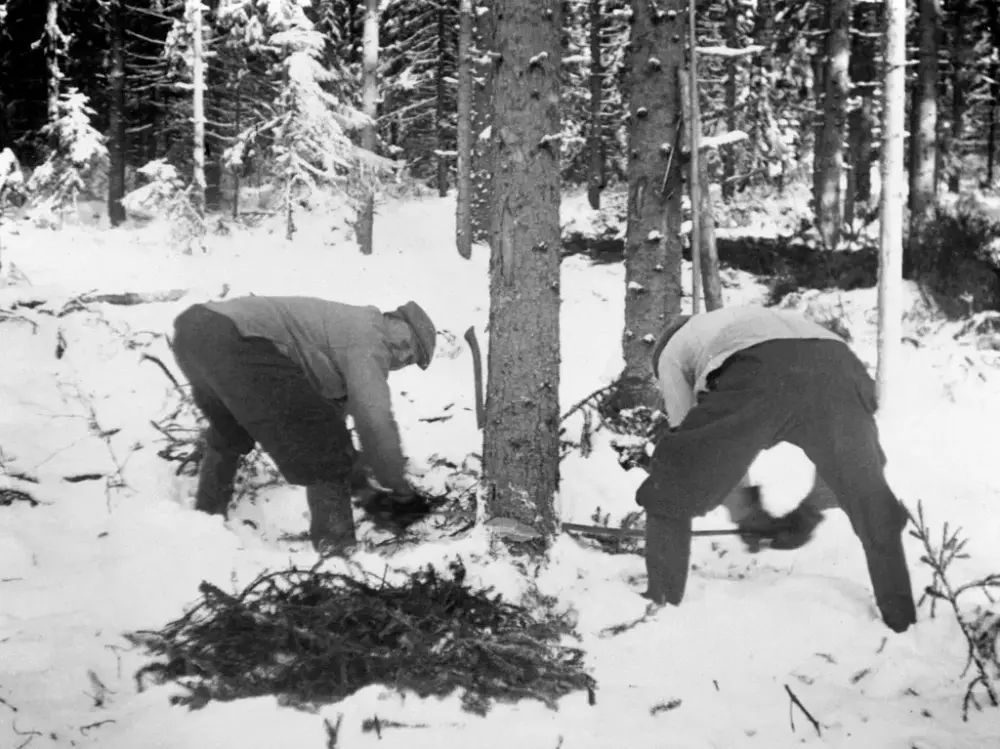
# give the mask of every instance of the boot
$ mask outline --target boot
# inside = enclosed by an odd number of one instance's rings
[[[195,509],[210,514],[219,514],[225,516],[234,491],[234,482],[240,459],[240,454],[218,450],[207,445],[200,465],[199,480],[195,500]]]
[[[642,595],[658,604],[680,605],[684,595],[689,572],[692,535],[691,520],[668,518],[647,513],[645,535],[645,558],[648,577],[648,590]]]
[[[310,512],[310,536],[314,549],[321,554],[336,553],[342,552],[356,543],[353,510],[351,499],[351,482],[349,476],[337,480],[309,485],[306,490],[307,501]]]

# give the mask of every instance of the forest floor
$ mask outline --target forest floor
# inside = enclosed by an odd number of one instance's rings
[[[878,747],[882,749],[954,749],[993,746],[1000,731],[1000,708],[963,713],[968,645],[948,607],[922,605],[918,625],[895,636],[878,620],[860,546],[842,512],[829,509],[812,542],[796,552],[748,552],[735,536],[696,540],[688,596],[680,608],[647,609],[644,562],[639,553],[610,554],[596,544],[562,535],[536,570],[499,552],[482,526],[457,534],[428,520],[413,532],[421,543],[385,544],[390,535],[366,522],[360,526],[364,544],[350,561],[326,561],[332,570],[414,570],[463,558],[470,581],[522,602],[541,592],[573,615],[586,667],[596,681],[596,701],[579,691],[560,698],[557,711],[531,700],[495,705],[485,717],[462,711],[458,696],[420,699],[377,684],[315,710],[296,709],[271,696],[209,702],[196,710],[170,702],[185,690],[173,681],[139,691],[133,674],[152,658],[123,637],[128,632],[161,628],[195,603],[202,580],[234,593],[268,570],[315,565],[317,556],[301,537],[308,524],[303,489],[263,481],[242,486],[248,494],[226,522],[191,510],[194,479],[160,456],[166,436],[154,426],[177,411],[181,396],[150,356],[177,373],[165,337],[184,306],[223,294],[309,294],[389,308],[418,299],[442,331],[433,367],[392,375],[395,409],[415,485],[434,494],[475,473],[481,436],[476,428],[470,356],[461,335],[473,324],[487,350],[488,250],[476,245],[471,262],[454,252],[454,199],[413,197],[385,204],[376,220],[376,254],[362,257],[338,216],[301,214],[294,242],[272,223],[211,235],[204,254],[185,255],[170,247],[163,226],[35,228],[25,221],[0,225],[5,275],[13,264],[27,281],[0,288],[0,621],[0,749],[100,746],[104,749],[395,747],[574,748]],[[1000,356],[984,316],[980,333],[940,315],[913,285],[907,285],[905,369],[898,409],[879,417],[893,482],[911,510],[920,500],[935,536],[944,524],[965,528],[968,556],[949,568],[956,584],[1000,571],[1000,482],[996,477],[996,424],[1000,422]],[[625,275],[620,264],[573,255],[563,261],[561,402],[565,411],[619,373]],[[619,524],[632,511],[641,470],[624,471],[608,431],[597,431],[588,457],[575,450],[562,461],[559,506],[564,522]],[[868,288],[798,292],[783,301],[820,318],[835,315],[848,327],[855,350],[870,367],[875,361],[875,290]],[[772,290],[768,277],[730,266],[723,271],[727,304],[762,303]],[[88,301],[85,294],[174,290],[186,290],[179,300],[128,306]],[[778,471],[766,489],[770,510],[785,513],[799,498]],[[917,539],[905,540],[917,594],[933,581]],[[594,223],[582,196],[564,200],[564,224]],[[722,509],[698,521],[697,528],[731,528]],[[585,418],[581,411],[566,421],[567,438],[579,437]],[[990,602],[971,591],[964,613]],[[369,731],[373,717],[393,730]],[[790,702],[793,694],[817,724]],[[326,727],[339,721],[335,743]]]

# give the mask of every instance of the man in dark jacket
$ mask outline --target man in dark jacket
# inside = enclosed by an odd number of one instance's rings
[[[646,561],[649,578],[648,597],[659,603],[680,604],[688,575],[693,519],[718,507],[741,480],[759,453],[783,441],[798,446],[808,456],[847,514],[864,550],[876,601],[886,625],[900,633],[917,620],[902,540],[907,514],[884,478],[885,457],[878,437],[874,384],[860,361],[841,338],[795,312],[748,306],[727,308],[671,321],[654,348],[653,367],[661,388],[671,432],[663,436],[654,449],[649,476],[637,491],[637,502],[647,510]]]
[[[240,457],[250,452],[257,442],[272,457],[288,483],[305,486],[310,515],[310,537],[318,551],[342,549],[355,541],[351,499],[353,478],[362,472],[345,420],[350,413],[362,444],[363,459],[380,485],[391,492],[394,503],[410,502],[415,496],[404,474],[405,462],[392,409],[387,373],[415,363],[426,370],[433,356],[437,334],[433,323],[421,307],[411,301],[390,312],[313,298],[253,296],[193,305],[176,318],[173,350],[179,366],[191,384],[194,400],[209,422],[204,438],[207,447],[201,465],[195,508],[211,514],[226,514]]]

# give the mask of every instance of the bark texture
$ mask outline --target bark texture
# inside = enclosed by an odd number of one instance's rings
[[[561,15],[560,0],[499,0],[495,5],[498,54],[493,122],[495,162],[490,273],[490,336],[484,444],[484,476],[487,516],[513,519],[535,529],[544,539],[555,531],[554,496],[558,487],[559,448],[560,162],[560,109]]]
[[[649,358],[654,341],[668,317],[681,311],[681,241],[680,237],[682,181],[680,71],[684,64],[685,13],[683,0],[667,0],[657,7],[643,0],[633,0],[633,21],[628,62],[631,73],[629,122],[628,207],[625,254],[625,327],[622,340],[625,368],[622,375],[623,405],[655,405],[657,397]]]

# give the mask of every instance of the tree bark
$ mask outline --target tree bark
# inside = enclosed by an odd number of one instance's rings
[[[906,0],[885,0],[885,28],[882,143],[881,159],[880,256],[878,294],[879,323],[878,328],[878,360],[876,380],[877,397],[880,409],[884,409],[891,403],[890,395],[901,370],[900,354],[902,327],[902,260],[903,248],[902,231],[903,209],[905,101],[906,28]]]
[[[64,47],[63,36],[59,26],[59,0],[48,0],[45,27],[45,35],[46,39],[45,52],[47,72],[47,104],[48,122],[52,125],[59,117],[59,103],[61,74],[60,61]]]
[[[439,197],[446,197],[448,186],[448,147],[446,127],[447,113],[446,101],[447,89],[446,77],[447,71],[447,11],[446,6],[442,4],[437,7],[437,57],[435,75],[435,123],[437,152],[437,169],[436,180]]]
[[[961,143],[964,135],[966,113],[968,108],[967,96],[968,76],[967,71],[970,66],[970,58],[973,48],[966,40],[967,17],[969,10],[966,0],[956,0],[952,11],[953,21],[953,38],[951,47],[952,67],[952,108],[951,137],[947,147],[949,158],[949,172],[948,189],[953,193],[959,193],[963,172],[963,151]]]
[[[508,518],[534,529],[544,541],[557,529],[553,498],[558,488],[559,449],[560,157],[561,0],[500,0],[495,4],[498,53],[493,122],[495,165],[490,274],[490,331],[484,451],[484,478],[487,515],[493,518]]]
[[[191,194],[193,206],[199,215],[204,215],[206,182],[205,175],[205,130],[203,28],[203,8],[200,0],[188,0],[187,5],[192,31],[192,69],[193,107],[192,111],[193,129],[193,189]]]
[[[460,257],[471,259],[472,233],[471,202],[472,112],[473,81],[471,52],[473,19],[473,0],[460,0],[459,11],[457,110],[457,161],[456,242]]]
[[[362,112],[370,119],[361,130],[361,144],[364,149],[374,152],[376,143],[376,131],[378,86],[377,73],[379,50],[379,0],[365,0],[365,12],[362,39]],[[361,254],[369,255],[373,253],[374,191],[366,188],[362,196],[356,227],[356,232]]]
[[[681,111],[680,71],[684,63],[684,46],[680,41],[687,35],[683,0],[667,0],[657,7],[643,0],[632,0],[633,17],[628,62],[631,80],[629,102],[628,203],[625,255],[625,327],[622,341],[625,366],[622,376],[622,404],[654,406],[658,398],[649,359],[653,343],[668,317],[681,313],[681,226],[682,162],[680,151]]]
[[[477,12],[474,21],[474,39],[476,63],[473,71],[475,76],[472,139],[472,178],[471,213],[473,240],[489,239],[492,210],[493,170],[493,139],[489,136],[493,119],[493,100],[495,69],[495,61],[492,56],[495,46],[495,0],[481,0],[477,4],[479,11],[485,8],[485,12]]]
[[[995,58],[990,65],[990,75],[991,79],[990,88],[989,121],[987,145],[987,169],[986,186],[992,187],[994,180],[994,174],[997,152],[998,128],[1000,124],[1000,62]],[[990,30],[994,47],[1000,49],[1000,8],[997,3],[987,3],[986,6],[988,14]]]
[[[605,182],[605,153],[602,120],[604,74],[601,37],[602,31],[602,21],[601,0],[589,0],[588,6],[589,26],[590,61],[589,92],[590,92],[588,153],[589,158],[588,197],[590,206],[595,210],[600,209],[600,201]]]
[[[726,58],[725,65],[726,72],[724,95],[726,124],[728,133],[740,129],[737,114],[737,78],[740,64],[746,64],[734,57]],[[730,200],[735,192],[736,160],[737,151],[733,147],[724,149],[721,154],[723,170],[722,177],[722,195],[725,200]],[[735,49],[738,45],[738,17],[739,7],[736,0],[725,0],[725,38],[728,46]],[[708,302],[706,286],[706,307]]]
[[[817,146],[815,167],[817,192],[815,196],[817,229],[824,246],[829,249],[835,249],[839,242],[843,218],[843,199],[841,183],[844,173],[844,141],[847,101],[850,87],[849,70],[851,39],[851,0],[833,0],[829,6],[829,30],[827,36],[826,68],[824,72],[824,116],[820,139]]]
[[[125,101],[124,16],[123,0],[112,0],[109,5],[110,49],[111,67],[109,74],[110,93],[109,110],[109,142],[108,213],[111,226],[118,226],[125,222],[127,217],[122,201],[125,193],[126,135]]]
[[[915,108],[916,128],[911,134],[914,150],[914,161],[910,177],[910,193],[909,197],[910,217],[909,245],[918,244],[925,227],[933,220],[936,210],[936,178],[938,113],[937,108],[938,62],[938,28],[941,18],[938,0],[919,0],[919,56],[917,69],[916,98]],[[916,271],[921,271],[922,258],[912,257]]]
[[[848,127],[849,151],[851,164],[848,174],[848,188],[844,207],[845,223],[852,225],[858,212],[866,215],[871,207],[871,174],[873,154],[873,133],[876,125],[874,101],[877,72],[876,68],[877,40],[881,35],[878,19],[878,6],[866,3],[857,5],[855,11],[857,34],[853,40],[851,56],[851,75],[860,104],[852,110],[849,116]]]

